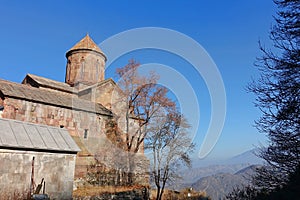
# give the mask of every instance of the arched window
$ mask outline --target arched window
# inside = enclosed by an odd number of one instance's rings
[[[96,81],[99,80],[99,68],[100,64],[98,59],[97,58],[96,67],[96,74],[95,75]]]
[[[88,129],[84,129],[84,139],[87,139],[88,135]]]
[[[71,63],[70,59],[68,59],[67,66],[67,80],[69,81],[70,80],[71,72]]]
[[[81,63],[80,70],[80,79],[82,80],[84,78],[85,68],[85,60],[82,56],[82,58],[80,62]]]

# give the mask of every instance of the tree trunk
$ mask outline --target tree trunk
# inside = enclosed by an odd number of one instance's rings
[[[128,183],[129,185],[133,185],[134,183],[134,154],[128,153]]]
[[[156,200],[161,200],[160,191],[160,187],[158,185],[157,188]]]

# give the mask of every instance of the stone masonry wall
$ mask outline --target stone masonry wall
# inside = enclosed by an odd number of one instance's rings
[[[1,161],[0,170],[0,197],[6,199],[25,199],[25,195],[29,192],[30,188],[32,167],[32,160],[35,156],[34,167],[34,179],[36,186],[41,182],[43,177],[46,183],[45,193],[49,195],[51,199],[63,200],[64,199],[72,199],[75,159],[76,155],[68,154],[47,153],[39,152],[10,150],[0,149],[0,163]],[[24,197],[22,198],[16,198],[18,197]]]
[[[81,178],[85,178],[87,173],[87,166],[91,164],[94,160],[93,156],[97,154],[106,159],[104,164],[107,164],[111,167],[115,168],[117,166],[109,164],[124,160],[125,162],[118,165],[126,165],[125,151],[117,155],[111,156],[110,155],[115,153],[113,148],[106,148],[109,143],[105,134],[107,128],[105,125],[108,117],[91,113],[43,104],[19,99],[10,98],[6,97],[3,102],[5,108],[2,114],[2,117],[22,121],[59,127],[60,126],[64,126],[69,132],[82,151],[77,154],[75,173],[75,179]],[[135,164],[136,162],[135,172],[138,184],[148,184],[148,176],[144,174],[148,168],[148,162],[145,156],[140,155],[136,159]],[[87,129],[87,138],[84,138],[84,133]],[[143,148],[141,146],[141,152],[143,152]]]
[[[25,100],[10,98],[6,97],[3,104],[5,108],[2,114],[2,117],[22,121],[59,127],[62,126],[68,129],[72,136],[76,136],[83,137],[84,135],[85,129],[88,129],[88,137],[96,137],[100,134],[105,133],[105,121],[108,117],[97,115],[92,113],[59,107],[38,103],[33,102]]]
[[[14,119],[16,120],[48,125],[58,127],[62,126],[66,128],[74,139],[82,151],[78,153],[78,157],[76,160],[76,169],[75,178],[85,177],[87,170],[87,166],[91,161],[96,149],[101,145],[101,140],[105,133],[105,120],[107,120],[107,116],[102,116],[91,113],[75,110],[48,105],[37,103],[19,99],[5,98],[3,104],[5,108],[1,116],[4,118]],[[87,138],[84,138],[85,130],[87,133]]]
[[[104,74],[105,58],[99,53],[94,52],[89,50],[75,50],[77,51],[73,51],[69,54],[67,60],[68,58],[66,73],[66,83],[73,85],[78,82],[82,82],[87,83],[90,85],[97,83],[104,80]]]

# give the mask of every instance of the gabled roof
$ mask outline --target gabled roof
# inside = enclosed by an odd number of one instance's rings
[[[38,151],[62,152],[65,153],[76,153],[80,151],[79,147],[76,144],[71,137],[66,129],[62,128],[53,127],[39,124],[35,124],[19,121],[8,119],[0,119],[0,148],[16,149]]]
[[[101,86],[107,83],[110,83],[115,86],[119,87],[112,78],[109,78],[107,79],[97,83],[84,88],[78,91],[78,93],[80,93],[87,90],[97,87]]]
[[[59,90],[65,92],[72,93],[76,93],[78,92],[76,88],[72,87],[68,84],[66,83],[60,82],[43,77],[31,74],[27,74],[23,81],[22,80],[23,85],[25,83],[29,83],[31,79],[38,87],[42,87],[54,89]]]
[[[103,52],[98,46],[90,37],[88,34],[87,35],[71,48],[67,53],[68,55],[68,52],[76,50],[90,50],[95,51],[102,54],[105,58],[106,58]]]
[[[112,116],[112,112],[99,103],[96,103],[79,98],[75,95],[67,93],[61,93],[45,89],[32,87],[28,85],[20,84],[7,81],[0,79],[0,90],[4,96],[12,97],[20,99],[25,99],[31,101],[38,102],[44,104],[52,105],[60,107],[63,107],[76,110],[80,110],[104,115]]]

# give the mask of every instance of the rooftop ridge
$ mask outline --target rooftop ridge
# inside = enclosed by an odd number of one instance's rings
[[[76,93],[79,91],[76,88],[72,87],[68,84],[67,83],[54,80],[40,76],[28,73],[25,77],[22,82],[22,84],[24,84],[27,78],[28,77],[29,77],[33,80],[38,84],[41,86],[48,88],[57,89],[57,90],[72,93]]]
[[[105,108],[102,104],[81,99],[71,94],[65,93],[67,94],[62,94],[46,90],[41,90],[37,88],[29,86],[30,85],[21,84],[1,79],[0,80],[0,90],[4,96],[16,97],[22,99],[26,99],[31,101],[40,102],[46,104],[55,105],[68,108],[86,111],[89,112],[102,114],[111,116],[112,114],[111,110]]]

